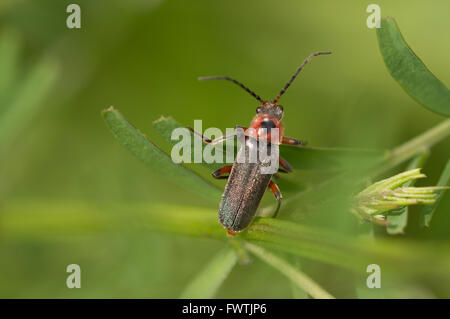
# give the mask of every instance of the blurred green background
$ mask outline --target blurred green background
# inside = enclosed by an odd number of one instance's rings
[[[106,209],[138,203],[170,203],[210,207],[201,197],[193,196],[141,164],[116,142],[100,116],[101,110],[114,105],[137,127],[153,140],[168,149],[151,124],[162,115],[170,115],[186,125],[192,125],[194,119],[202,119],[204,127],[226,128],[249,124],[258,103],[239,88],[225,82],[200,83],[195,78],[207,75],[229,75],[243,82],[265,99],[273,98],[307,55],[318,50],[332,50],[333,55],[314,59],[280,101],[285,110],[286,135],[306,140],[313,146],[390,149],[425,131],[443,120],[412,100],[389,75],[379,52],[375,32],[366,26],[366,7],[374,1],[244,1],[120,0],[76,1],[82,8],[82,29],[66,28],[66,8],[72,1],[20,0],[0,2],[0,25],[2,33],[12,33],[20,48],[17,53],[18,81],[42,58],[55,68],[57,79],[24,129],[8,144],[0,160],[0,209],[14,209],[15,205],[45,211],[49,202],[70,210],[82,210],[85,204]],[[141,234],[130,231],[42,234],[38,236],[3,232],[0,222],[0,297],[7,298],[174,298],[222,245],[217,242],[156,233]],[[446,35],[450,29],[450,1],[402,1],[375,1],[381,8],[381,14],[395,17],[407,42],[435,75],[445,84],[450,83],[449,63],[450,43]],[[251,266],[235,268],[216,297],[291,298],[291,291],[286,279],[256,259]],[[432,155],[424,169],[429,178],[425,184],[434,185],[450,155],[450,141],[446,140],[433,148]],[[67,264],[78,263],[82,270],[82,289],[68,289],[65,284]],[[450,216],[436,215],[438,235],[447,239],[450,235]],[[419,289],[416,295],[434,297],[437,293]],[[417,292],[412,289],[395,296],[412,297]]]

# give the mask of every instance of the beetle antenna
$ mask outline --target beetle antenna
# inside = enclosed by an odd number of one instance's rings
[[[306,64],[314,57],[320,55],[327,55],[333,53],[330,51],[321,51],[312,54],[305,59],[288,82],[286,84],[277,96],[273,101],[273,104],[276,104],[280,98],[285,92],[292,83],[297,76]]]
[[[238,81],[234,79],[227,76],[211,76],[209,77],[199,77],[198,80],[201,81],[220,80],[227,80],[232,82],[238,85],[262,103],[264,103],[264,102],[261,97],[256,94],[247,87]]]

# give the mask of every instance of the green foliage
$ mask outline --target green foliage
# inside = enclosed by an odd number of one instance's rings
[[[0,140],[0,156],[6,149],[6,148],[25,127],[30,122],[41,106],[44,99],[52,87],[57,77],[58,71],[57,65],[52,61],[47,58],[42,58],[34,65],[30,69],[27,73],[22,74],[18,60],[21,44],[18,35],[12,31],[3,31],[0,37]]]
[[[374,295],[365,285],[367,264],[381,264],[383,297],[450,297],[448,191],[406,185],[404,191],[391,190],[390,209],[382,211],[392,225],[383,228],[349,214],[353,197],[376,181],[418,167],[430,177],[423,181],[430,185],[447,186],[450,173],[448,154],[450,122],[420,108],[407,109],[409,98],[386,78],[387,72],[363,21],[361,7],[351,5],[284,3],[274,16],[272,1],[235,4],[202,0],[190,1],[119,2],[116,7],[90,1],[83,4],[82,30],[66,30],[61,14],[65,10],[43,1],[0,1],[1,24],[0,51],[0,204],[1,298],[112,298],[289,297],[294,286],[294,297],[349,297],[344,289],[364,288]],[[164,151],[176,142],[169,139],[173,128],[192,124],[192,120],[201,117],[206,125],[221,128],[247,124],[257,104],[241,90],[217,83],[205,86],[194,81],[198,75],[221,74],[234,76],[265,97],[276,93],[301,60],[320,44],[333,51],[333,56],[306,69],[284,96],[286,135],[310,141],[307,147],[280,146],[282,156],[295,168],[293,174],[280,174],[278,181],[284,197],[278,219],[270,218],[275,204],[270,192],[264,197],[253,225],[231,239],[217,221],[217,208],[224,183],[204,176],[222,164],[175,165]],[[381,51],[392,76],[417,102],[440,114],[448,115],[448,92],[444,75],[438,81],[408,47],[392,20],[383,20],[384,29],[378,31]],[[449,4],[420,3],[411,8],[401,30],[414,30],[418,18],[427,21],[421,31],[407,37],[421,55],[435,58],[427,63],[437,76],[448,63],[442,55],[450,46],[432,32],[446,26]],[[64,286],[64,266],[74,261],[82,266],[83,289],[69,290]],[[97,113],[110,103],[120,106],[131,122],[148,134],[149,139],[112,108],[104,112],[102,117],[120,143],[150,169],[141,166],[119,146],[106,129]],[[403,12],[407,1],[394,4],[382,1],[381,8]],[[150,124],[160,113],[173,114],[178,119],[165,118]],[[323,15],[323,6],[332,6],[336,15]],[[400,200],[409,204],[426,203],[425,207],[398,206]],[[415,230],[419,212],[426,229]],[[425,168],[422,161],[424,152],[431,154]],[[263,50],[261,43],[270,43],[273,49]],[[8,31],[11,25],[21,35]],[[94,19],[85,12],[97,12]],[[393,232],[403,238],[393,239]]]
[[[433,205],[424,207],[421,213],[421,226],[425,226],[429,228],[431,220],[433,216],[434,212],[439,204],[443,196],[445,191],[444,191],[439,194],[438,194],[436,199],[435,200]],[[450,177],[450,160],[449,160],[446,165],[442,172],[441,176],[437,184],[439,186],[444,187],[448,185],[449,185]]]
[[[387,232],[392,235],[400,234],[404,234],[404,231],[407,225],[409,209],[407,204],[405,206],[399,209],[397,214],[391,214],[387,216],[387,220],[389,224],[387,228]],[[420,154],[415,157],[408,165],[407,170],[410,170],[423,167],[425,163],[429,156],[429,151]],[[409,187],[414,185],[416,179],[412,179],[403,185],[405,187]]]
[[[376,162],[384,158],[385,153],[380,151],[372,150],[347,149],[333,148],[307,147],[297,147],[280,145],[280,152],[285,159],[291,164],[294,169],[305,170],[340,171],[348,168],[349,163],[367,162],[368,160]],[[171,134],[174,129],[185,127],[171,117],[162,117],[153,123],[156,129],[164,138],[167,141],[173,145],[179,141],[171,139]],[[210,163],[202,162],[207,168],[215,170],[221,167],[222,163]],[[223,153],[222,158],[226,159],[226,149],[220,145],[216,145],[215,149],[219,152]],[[192,138],[201,138],[191,133]],[[193,143],[191,143],[192,149],[191,154],[193,154]],[[235,141],[235,147],[238,141]]]
[[[385,264],[399,265],[408,264],[418,256],[422,258],[429,253],[415,249],[415,255],[397,253],[402,247],[384,246],[379,243],[377,247],[364,241],[352,242],[327,230],[270,218],[256,218],[252,225],[232,241],[235,251],[228,248],[217,255],[192,281],[181,295],[185,298],[197,298],[212,297],[236,263],[238,255],[246,255],[242,248],[246,249],[290,279],[293,284],[314,298],[334,298],[305,274],[285,260],[262,247],[280,251],[354,270],[358,269],[371,258],[381,258]],[[352,181],[356,163],[365,163],[355,171],[377,174],[392,168],[414,156],[406,171],[368,186],[354,197],[352,208],[353,212],[372,222],[385,223],[389,234],[403,234],[408,220],[408,206],[420,204],[436,206],[438,196],[437,192],[445,187],[413,187],[414,180],[426,176],[419,171],[430,153],[419,150],[427,149],[450,134],[450,119],[425,133],[389,152],[383,152],[301,147],[281,147],[281,153],[296,169],[344,171],[330,183],[325,183],[325,189],[345,180]],[[392,76],[416,99],[432,110],[447,114],[448,90],[428,71],[407,46],[397,29],[393,20],[385,19],[378,34],[381,50]],[[168,156],[140,133],[115,110],[111,108],[103,112],[106,121],[121,143],[139,159],[151,166],[164,172],[166,176],[187,188],[192,188],[217,201],[217,190],[184,166],[173,164]],[[163,214],[149,214],[146,223],[157,230],[173,232],[186,235],[223,239],[224,235],[213,214],[185,207],[181,216],[168,206]],[[172,131],[183,126],[172,118],[162,117],[153,123],[155,128],[172,146],[179,141],[172,140]],[[300,193],[287,204],[295,207],[305,195]],[[319,185],[305,194],[324,194],[323,186]],[[422,273],[421,267],[409,267],[407,273]],[[225,160],[226,150],[224,145],[215,146]],[[448,175],[445,171],[439,184],[447,183]],[[210,169],[217,169],[221,164],[203,164]],[[442,265],[446,262],[435,268],[434,273],[443,273]],[[427,219],[432,213],[425,213]],[[190,138],[200,138],[191,134]],[[238,241],[243,240],[243,248]],[[191,151],[193,155],[193,142]]]
[[[168,155],[161,150],[154,144],[147,139],[144,135],[137,130],[116,110],[112,107],[102,112],[106,122],[121,144],[131,152],[135,156],[146,164],[158,170],[162,175],[180,185],[184,186],[187,190],[196,192],[205,198],[212,201],[217,201],[220,197],[220,191],[215,187],[203,179],[198,175],[179,164],[175,164]]]
[[[393,234],[403,233],[405,227],[407,222],[407,206],[420,204],[423,205],[434,205],[438,196],[437,192],[446,189],[446,187],[411,187],[414,181],[418,179],[426,176],[420,172],[421,168],[412,169],[375,183],[371,185],[359,193],[354,197],[354,210],[365,218],[376,221],[385,222],[388,227],[388,233]],[[410,166],[414,167],[423,160],[421,157],[415,159]]]
[[[446,86],[430,72],[424,64],[415,54],[408,45],[400,32],[394,19],[389,17],[381,19],[381,27],[377,29],[377,33],[380,49],[387,67],[392,76],[412,98],[427,108],[435,112],[448,117],[450,116],[450,92]]]
[[[276,256],[264,249],[260,247],[246,242],[245,246],[248,250],[267,263],[277,269],[293,282],[292,283],[302,289],[314,298],[323,299],[333,299],[335,298],[298,269],[297,269],[284,260]]]
[[[213,298],[223,282],[227,277],[238,260],[236,252],[232,248],[228,248],[219,252],[201,271],[189,284],[181,294],[179,298],[186,299],[196,299]]]

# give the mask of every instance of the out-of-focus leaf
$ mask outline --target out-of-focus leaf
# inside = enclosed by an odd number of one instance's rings
[[[394,19],[390,17],[381,18],[381,27],[377,29],[377,34],[380,50],[386,65],[389,71],[392,76],[412,98],[430,110],[448,117],[450,116],[450,93],[448,88],[438,79],[431,73],[423,63],[415,54],[408,45],[400,32]]]
[[[181,299],[198,299],[213,298],[223,282],[226,279],[238,260],[236,252],[230,247],[220,252],[206,265],[202,268],[200,273],[192,280],[180,296]]]
[[[0,150],[5,148],[7,143],[11,141],[26,125],[32,118],[42,104],[43,99],[49,91],[56,79],[58,71],[57,66],[51,61],[44,59],[39,62],[26,76],[20,86],[13,88],[11,92],[15,98],[5,98],[0,100],[5,104],[1,106],[0,129]],[[7,83],[8,79],[5,79],[5,83],[2,84],[3,89],[10,89]],[[6,77],[13,76],[11,74]]]
[[[112,203],[106,207],[87,203],[47,202],[33,202],[6,202],[2,206],[0,239],[5,240],[26,238],[38,240],[55,238],[62,239],[78,235],[96,235],[120,231],[133,233],[140,232],[156,231],[228,241],[225,230],[218,224],[216,210],[207,208],[171,205],[126,204]],[[450,280],[448,269],[450,265],[450,255],[439,253],[450,248],[450,242],[442,241],[431,246],[425,243],[392,242],[379,239],[375,245],[373,241],[336,234],[329,229],[313,227],[271,218],[256,218],[253,224],[245,231],[235,236],[239,239],[254,243],[263,247],[300,256],[353,270],[359,273],[365,273],[366,266],[370,263],[382,264],[386,274],[393,271],[398,277],[415,274],[446,280]]]
[[[220,199],[221,191],[212,184],[211,184],[192,171],[180,164],[174,163],[170,157],[149,140],[126,120],[115,108],[111,107],[101,112],[107,124],[114,134],[120,143],[138,159],[160,173],[166,178],[183,187],[188,190],[193,191],[208,199],[212,202],[216,202]]]
[[[408,206],[405,206],[400,209],[401,210],[400,214],[387,216],[387,221],[388,219],[389,224],[387,228],[387,233],[393,235],[399,234],[403,234],[404,230],[407,225],[408,217]],[[409,170],[417,168],[422,168],[429,156],[429,151],[420,154],[415,157],[409,164],[406,170]],[[412,180],[404,184],[404,188],[405,187],[413,186],[416,180]]]
[[[280,153],[291,165],[294,169],[315,170],[327,170],[336,171],[348,169],[355,165],[362,165],[367,166],[375,164],[384,158],[386,154],[382,151],[358,149],[332,148],[310,147],[301,147],[282,145],[280,147]]]
[[[429,149],[437,143],[447,138],[450,134],[450,119],[445,119],[445,120],[419,135],[411,139],[390,151],[388,153],[385,159],[375,166],[371,174],[373,177],[395,167],[413,157],[425,149]]]
[[[8,98],[12,98],[11,97],[10,91],[15,83],[17,76],[18,71],[17,68],[18,67],[17,62],[18,57],[20,48],[19,37],[14,31],[10,30],[6,30],[1,33],[0,38],[0,109],[0,116],[6,108],[7,104]]]
[[[431,220],[436,209],[439,204],[441,199],[444,194],[445,190],[442,190],[440,194],[438,194],[438,196],[435,202],[436,203],[431,206],[426,206],[422,209],[421,216],[420,225],[422,226],[429,227],[430,225]],[[449,160],[446,165],[442,173],[438,182],[437,186],[446,186],[449,184],[450,176],[450,160]]]
[[[298,287],[305,291],[314,298],[321,299],[334,299],[334,297],[325,290],[318,284],[298,269],[291,265],[286,261],[281,258],[258,246],[250,243],[246,243],[245,246],[247,249],[259,258],[279,271],[288,278]]]
[[[9,0],[2,0],[0,3],[0,13],[3,12],[7,11],[7,10],[13,3],[14,2],[18,3],[17,2],[19,1]]]

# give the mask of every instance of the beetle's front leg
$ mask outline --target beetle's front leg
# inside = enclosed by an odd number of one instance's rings
[[[307,144],[307,142],[305,141],[298,140],[294,138],[287,137],[283,137],[281,143],[281,144],[288,145],[301,145],[303,146]]]
[[[227,165],[229,166],[224,166],[218,169],[212,173],[212,176],[216,179],[227,179],[228,177],[228,175],[225,176],[225,174],[229,174],[231,172],[232,166],[233,165]]]
[[[278,202],[277,207],[273,215],[273,217],[274,219],[277,215],[280,208],[281,204],[282,195],[277,185],[272,181],[270,181],[268,185],[268,187],[274,195],[277,201]]]
[[[221,143],[225,141],[230,138],[234,137],[238,134],[236,133],[226,136],[223,136],[212,140],[209,138],[205,137],[202,133],[195,131],[192,127],[188,126],[185,128],[187,128],[194,134],[198,136],[202,139],[204,143],[214,145]],[[245,131],[247,128],[239,126],[236,126],[236,128],[241,128]]]

